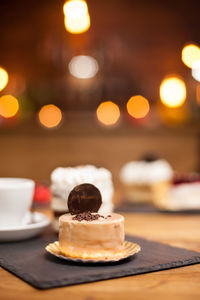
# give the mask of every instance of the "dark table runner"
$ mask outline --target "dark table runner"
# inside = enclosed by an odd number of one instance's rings
[[[200,262],[200,253],[155,242],[150,241],[139,237],[127,236],[128,240],[138,243],[141,247],[142,251],[131,258],[125,260],[118,263],[98,264],[90,264],[72,263],[64,261],[52,256],[45,251],[45,246],[49,243],[57,239],[56,235],[49,232],[47,232],[40,236],[26,241],[7,243],[0,243],[0,266],[11,272],[33,286],[40,289],[45,289],[71,285],[90,282],[133,275],[174,268],[194,264]]]

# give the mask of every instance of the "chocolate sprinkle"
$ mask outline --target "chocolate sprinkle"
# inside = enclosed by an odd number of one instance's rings
[[[77,185],[70,193],[68,199],[68,204],[69,212],[73,215],[75,215],[86,212],[98,212],[99,209],[102,203],[101,194],[99,190],[93,185],[92,184],[84,183],[85,184]]]
[[[76,220],[80,222],[84,220],[88,221],[92,221],[96,220],[100,218],[104,218],[105,217],[99,214],[93,214],[90,212],[82,212],[84,213],[80,213],[76,215],[72,218],[72,220]]]

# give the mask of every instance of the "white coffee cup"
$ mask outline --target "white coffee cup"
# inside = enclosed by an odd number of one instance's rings
[[[0,178],[0,228],[15,227],[21,225],[27,224],[29,220],[30,212],[29,212],[32,202],[35,184],[33,180],[29,179],[21,178]]]

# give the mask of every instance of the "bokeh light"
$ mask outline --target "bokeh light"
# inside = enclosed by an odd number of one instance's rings
[[[66,30],[70,32],[71,33],[75,34],[79,34],[84,32],[88,30],[90,26],[90,16],[88,15],[85,16],[78,19],[69,18],[65,17],[64,22]]]
[[[74,77],[82,79],[86,79],[94,77],[98,71],[99,68],[96,59],[90,56],[80,55],[82,56],[76,56],[72,58],[69,64],[69,71]]]
[[[177,107],[182,106],[186,99],[186,88],[185,84],[183,80],[177,77],[170,77],[165,79],[161,82],[160,89],[160,98],[162,103],[168,107]]]
[[[200,60],[197,60],[193,63],[192,68],[192,77],[199,82],[200,82]]]
[[[0,91],[2,91],[6,86],[8,82],[8,74],[6,70],[0,67]]]
[[[15,116],[19,109],[19,104],[17,99],[11,95],[5,95],[1,97],[0,98],[0,115],[4,117],[5,118],[10,118],[14,116]]]
[[[71,33],[75,34],[79,34],[84,32],[88,30],[90,26],[90,16],[88,10],[87,4],[85,1],[81,0],[72,0],[68,1],[64,4],[63,9],[65,17],[64,21],[66,30]]]
[[[136,119],[144,118],[148,113],[150,109],[149,103],[147,99],[140,95],[136,95],[136,96],[131,97],[127,103],[127,110],[129,114],[129,115]]]
[[[88,14],[88,10],[87,3],[83,0],[72,0],[65,2],[65,3],[63,7],[63,11],[65,16],[71,18],[77,18],[77,19],[82,17]]]
[[[120,111],[118,105],[117,105],[111,101],[104,101],[106,102],[102,102],[98,107],[96,112],[98,120],[105,125],[113,125],[119,120],[120,116]]]
[[[200,49],[197,45],[193,44],[188,44],[190,45],[187,45],[183,48],[182,53],[182,60],[183,62],[187,67],[192,68],[193,63],[197,60],[200,60]]]
[[[39,115],[38,115],[40,123],[44,126],[48,128],[52,128],[58,126],[62,119],[62,114],[60,109],[56,106],[52,104],[48,104],[50,105],[44,105],[39,112]]]

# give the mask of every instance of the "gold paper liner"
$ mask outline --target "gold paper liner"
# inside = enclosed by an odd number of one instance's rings
[[[59,246],[59,242],[57,241],[53,242],[55,243],[51,243],[45,247],[46,251],[55,256],[65,260],[79,262],[89,262],[93,263],[102,262],[114,262],[119,261],[123,259],[127,258],[137,253],[141,250],[141,247],[137,244],[133,243],[129,241],[125,241],[124,244],[122,251],[115,256],[114,254],[112,258],[109,258],[103,257],[96,259],[98,258],[93,259],[92,257],[89,259],[81,258],[75,258],[68,256],[63,255],[60,251]]]

